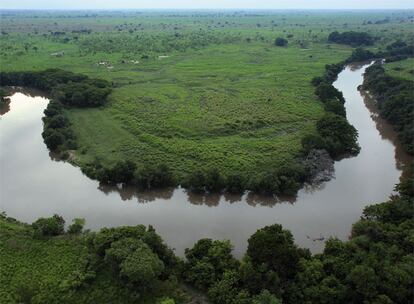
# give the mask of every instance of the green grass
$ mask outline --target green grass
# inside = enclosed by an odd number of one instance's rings
[[[400,61],[393,62],[385,64],[386,73],[394,77],[401,78],[409,80],[414,81],[414,58],[408,58],[408,59]]]
[[[131,12],[98,13],[93,17],[84,17],[81,12],[66,12],[67,18],[60,18],[52,13],[43,12],[5,15],[2,21],[3,29],[9,34],[0,36],[1,70],[39,70],[56,67],[111,81],[115,86],[108,105],[99,109],[75,109],[67,112],[80,145],[75,160],[79,165],[98,159],[106,165],[121,159],[131,159],[141,166],[145,164],[167,164],[181,181],[186,174],[195,170],[216,167],[224,174],[242,174],[250,176],[268,167],[276,167],[297,157],[301,149],[300,142],[304,135],[315,132],[315,123],[325,112],[314,94],[310,79],[323,74],[325,64],[343,61],[353,50],[348,46],[328,45],[326,39],[331,30],[347,30],[366,31],[380,38],[371,49],[376,50],[398,38],[410,36],[411,25],[408,12],[399,11],[391,12],[267,12],[248,15],[225,13],[218,14],[205,12],[196,17],[190,13]],[[288,38],[289,46],[285,48],[275,47],[272,42],[279,36]],[[81,34],[72,32],[81,29],[91,29],[91,34]],[[109,61],[113,68],[97,65],[102,60]],[[52,57],[51,53],[65,51],[64,57]],[[374,24],[388,17],[391,22],[384,24]],[[65,32],[61,35],[50,35],[51,30]],[[148,55],[150,59],[141,59],[142,55]],[[138,60],[139,64],[132,64],[130,60]],[[160,55],[170,56],[160,59]]]

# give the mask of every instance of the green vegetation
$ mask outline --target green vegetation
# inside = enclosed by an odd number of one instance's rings
[[[64,104],[68,107],[96,107],[104,104],[111,90],[108,82],[103,80],[91,79],[86,76],[57,69],[50,69],[40,72],[5,72],[0,73],[0,85],[5,86],[21,86],[32,87],[43,90],[51,94],[52,99],[45,111],[45,117],[43,117],[44,127],[44,131],[42,135],[48,148],[53,151],[63,151],[76,149],[75,135],[70,127],[70,123],[64,110]]]
[[[386,69],[386,74],[396,78],[401,78],[407,80],[414,81],[414,58],[410,58],[405,60],[388,63],[384,65],[385,71]]]
[[[369,35],[369,34],[365,32],[361,32],[349,31],[341,33],[340,33],[336,31],[331,33],[328,37],[328,41],[342,44],[346,44],[354,46],[368,45],[372,45],[374,42],[374,38]]]
[[[413,154],[414,152],[413,146],[414,136],[414,104],[413,91],[414,81],[401,78],[397,78],[387,75],[384,68],[379,64],[375,64],[367,69],[365,75],[364,83],[363,87],[371,92],[375,98],[382,117],[388,120],[394,127],[397,132],[402,143],[408,153]]]
[[[408,179],[396,187],[398,194],[391,197],[390,201],[366,207],[360,220],[353,225],[350,241],[342,241],[332,238],[327,241],[323,253],[314,255],[294,244],[292,234],[281,226],[276,224],[259,229],[249,238],[247,252],[241,261],[232,256],[232,246],[229,241],[201,239],[190,249],[185,250],[185,262],[174,255],[173,251],[166,246],[151,226],[147,228],[141,225],[133,227],[104,228],[99,232],[81,232],[84,222],[78,218],[65,234],[63,228],[64,221],[58,216],[39,219],[31,225],[20,223],[4,215],[0,216],[0,301],[6,303],[130,303],[190,303],[191,297],[182,290],[183,283],[188,284],[202,293],[206,293],[212,304],[303,303],[410,303],[414,300],[412,290],[414,286],[414,244],[412,239],[414,206],[412,179]]]
[[[107,182],[123,180],[143,188],[151,188],[184,183],[195,190],[215,191],[224,190],[238,192],[248,189],[256,189],[264,193],[270,189],[292,193],[306,177],[293,165],[308,151],[301,146],[305,137],[318,136],[317,124],[326,110],[342,117],[346,113],[338,100],[319,102],[309,81],[325,72],[326,82],[331,83],[342,68],[342,63],[353,51],[349,46],[328,43],[329,34],[336,31],[366,33],[366,37],[377,37],[370,50],[354,51],[353,59],[365,58],[375,51],[390,52],[385,46],[395,43],[397,35],[403,41],[410,41],[410,12],[368,12],[355,14],[326,12],[263,12],[249,13],[227,12],[96,12],[89,14],[81,12],[48,13],[44,12],[2,12],[2,33],[0,37],[0,55],[2,73],[36,71],[41,74],[53,68],[57,74],[71,72],[80,77],[79,81],[65,82],[54,76],[61,84],[55,86],[56,96],[64,107],[57,111],[57,118],[45,118],[45,141],[50,148],[70,152],[65,154],[89,176]],[[344,147],[338,138],[330,138],[330,154],[356,151],[355,147]],[[118,169],[126,165],[124,161],[133,162],[134,172],[125,177],[115,176]],[[287,178],[290,186],[278,186],[279,181]],[[276,40],[283,41],[284,48],[275,46]],[[274,176],[278,172],[286,172],[285,176]],[[107,104],[96,108],[89,107],[103,104],[107,98]],[[273,181],[277,184],[260,188]],[[216,183],[212,175],[219,178]]]
[[[58,216],[40,219],[31,225],[21,223],[3,214],[0,218],[0,303],[89,303],[93,302],[106,303],[163,303],[169,299],[170,303],[183,303],[187,297],[179,287],[175,277],[179,267],[178,260],[151,227],[147,229],[143,226],[104,229],[98,233],[81,233],[83,221],[77,218],[65,234],[63,228],[64,221]]]

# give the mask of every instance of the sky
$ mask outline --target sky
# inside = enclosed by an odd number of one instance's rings
[[[0,0],[0,8],[5,9],[152,9],[219,9],[230,9],[234,8],[247,9],[394,9],[414,8],[414,0]]]

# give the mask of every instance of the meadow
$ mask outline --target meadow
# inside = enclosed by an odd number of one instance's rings
[[[96,11],[80,12],[2,11],[0,50],[1,71],[31,71],[58,68],[110,81],[114,88],[105,107],[90,109],[70,109],[66,111],[79,144],[73,161],[81,167],[94,161],[109,165],[122,158],[135,162],[138,166],[163,164],[170,168],[180,183],[191,171],[218,168],[223,175],[240,175],[248,177],[269,167],[277,167],[295,160],[302,151],[301,138],[316,132],[316,122],[324,113],[323,105],[314,94],[311,78],[322,75],[326,64],[341,62],[350,55],[353,47],[328,43],[327,38],[332,31],[341,30],[364,31],[379,39],[369,49],[376,51],[398,38],[409,39],[413,18],[410,11],[351,11],[347,12],[255,11],[238,12],[220,11],[185,12],[149,11],[102,12]],[[274,39],[281,36],[289,40],[286,47],[275,47]]]
[[[398,78],[400,78],[413,81],[414,79],[414,60],[413,58],[410,58],[400,61],[393,62],[385,64],[386,72],[389,75]]]

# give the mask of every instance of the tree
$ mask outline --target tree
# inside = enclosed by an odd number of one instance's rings
[[[348,122],[344,117],[337,115],[329,113],[322,117],[317,123],[317,130],[321,137],[325,139],[327,151],[332,155],[338,155],[342,153],[349,153],[354,154],[359,152],[360,148],[357,142],[357,138],[358,134],[357,130],[351,125]]]
[[[67,118],[64,116],[60,114],[53,116],[48,122],[48,127],[51,128],[57,129],[58,128],[63,128],[67,126],[68,126],[69,123]]]
[[[55,150],[61,145],[64,143],[65,139],[62,133],[61,132],[54,129],[47,129],[42,133],[46,146],[51,150]]]
[[[267,270],[275,272],[283,283],[293,279],[298,270],[299,259],[308,254],[298,248],[294,243],[292,234],[288,230],[284,230],[281,225],[276,224],[262,228],[256,231],[248,240],[247,256],[251,259],[252,264],[257,267],[264,264]]]
[[[216,280],[220,280],[225,272],[237,269],[239,262],[231,255],[232,247],[229,241],[222,241],[207,239],[201,239],[196,243],[192,249],[186,249],[185,254],[187,261],[185,267],[186,268],[185,275],[187,281],[197,285],[197,287],[201,289],[208,289]]]
[[[164,265],[160,259],[151,250],[145,243],[141,242],[140,246],[130,255],[127,256],[124,261],[121,262],[120,267],[120,275],[127,277],[130,281],[140,285],[144,289],[150,288],[150,287],[158,278],[164,269]]]
[[[289,42],[285,39],[281,37],[279,37],[275,39],[275,44],[276,46],[280,46],[282,47],[287,45],[288,43]]]
[[[113,270],[121,276],[136,284],[143,290],[149,288],[158,278],[164,269],[164,264],[145,242],[139,239],[129,238],[124,238],[112,243],[110,248],[105,251],[105,261],[111,265]]]

